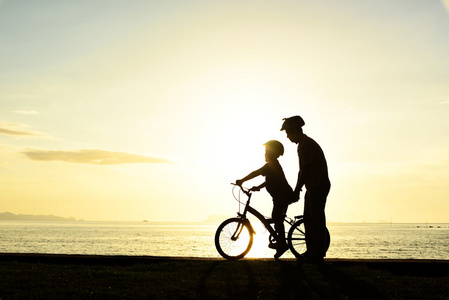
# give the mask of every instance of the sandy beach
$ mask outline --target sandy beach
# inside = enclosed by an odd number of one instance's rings
[[[315,264],[300,262],[294,259],[285,259],[277,261],[273,259],[244,259],[236,262],[213,258],[133,256],[60,255],[46,254],[23,254],[1,253],[0,258],[0,299],[83,299],[87,298],[96,299],[104,298],[113,299],[302,299],[449,299],[449,260],[372,260],[328,259],[322,264]]]

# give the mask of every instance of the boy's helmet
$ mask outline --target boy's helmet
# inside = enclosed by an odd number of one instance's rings
[[[281,131],[286,130],[297,128],[300,128],[305,125],[305,123],[303,119],[299,116],[295,116],[291,117],[282,119],[284,120],[281,130]]]
[[[283,144],[276,140],[271,140],[267,142],[263,145],[267,148],[269,148],[272,150],[280,156],[282,156],[284,153],[284,149]]]

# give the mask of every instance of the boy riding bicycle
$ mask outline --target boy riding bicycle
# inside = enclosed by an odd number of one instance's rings
[[[274,257],[279,258],[288,248],[285,238],[284,218],[286,214],[288,206],[293,201],[293,191],[286,179],[282,167],[278,161],[278,157],[284,154],[284,147],[279,141],[271,140],[264,144],[265,148],[265,156],[266,164],[259,169],[252,172],[242,179],[236,181],[236,184],[240,186],[246,181],[261,175],[266,177],[265,182],[258,186],[251,188],[252,191],[258,191],[265,186],[273,199],[273,203],[272,218],[274,222],[277,235],[276,239],[276,243],[270,243],[269,247],[277,250]]]

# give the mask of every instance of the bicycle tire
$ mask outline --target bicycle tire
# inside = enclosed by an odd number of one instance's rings
[[[296,258],[301,258],[303,254],[307,251],[306,240],[306,235],[304,223],[303,218],[294,223],[290,229],[288,235],[287,239],[290,251],[293,253]],[[328,230],[326,227],[326,251],[328,250],[330,243],[330,235]]]
[[[249,226],[243,222],[238,218],[232,218],[224,221],[217,229],[215,236],[215,245],[217,250],[221,256],[229,260],[234,260],[243,258],[250,250],[252,246],[253,242],[253,233]],[[237,232],[235,231],[240,231],[237,239],[233,239],[233,235]]]
[[[307,249],[306,244],[306,237],[305,233],[304,220],[299,220],[293,224],[290,229],[288,233],[287,240],[289,247],[290,251],[293,253],[296,258],[299,258],[305,253]]]

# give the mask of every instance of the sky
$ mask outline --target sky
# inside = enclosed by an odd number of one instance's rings
[[[274,138],[284,144],[285,154],[279,160],[291,185],[295,185],[298,169],[296,147],[280,129],[283,118],[299,114],[305,121],[304,132],[320,144],[327,158],[332,186],[326,206],[327,220],[337,222],[449,222],[449,0],[378,0],[305,1],[231,0],[150,1],[94,0],[64,1],[0,0],[0,213],[54,215],[94,220],[202,221],[213,215],[235,215],[238,205],[232,195],[232,183],[265,164],[263,143]],[[252,204],[266,215],[270,215],[272,203],[266,190],[254,195]],[[289,215],[302,214],[303,199],[289,207]],[[263,182],[263,177],[247,182],[248,187]]]

